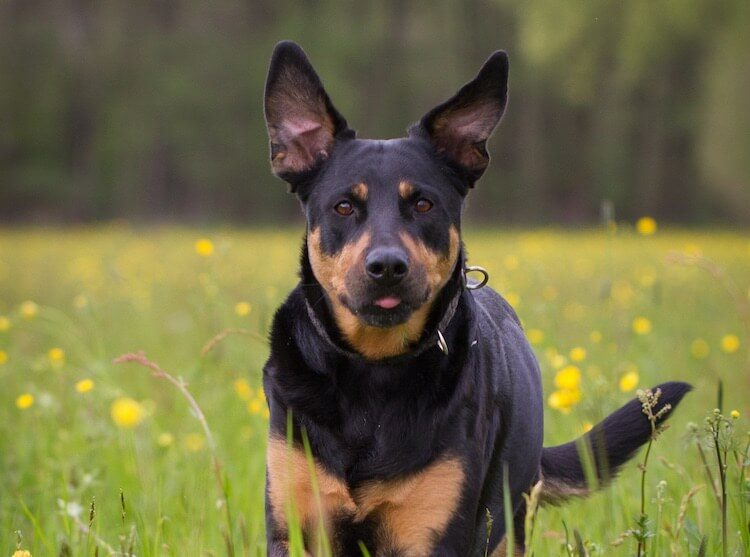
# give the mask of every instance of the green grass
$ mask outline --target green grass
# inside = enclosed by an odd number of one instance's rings
[[[119,551],[132,545],[137,555],[224,555],[227,511],[215,479],[212,458],[202,427],[179,390],[140,365],[111,363],[120,354],[141,350],[166,371],[187,381],[214,435],[231,514],[231,541],[238,555],[265,555],[263,494],[266,423],[264,402],[258,388],[268,348],[263,340],[275,309],[295,283],[300,230],[278,231],[144,229],[112,226],[76,229],[6,229],[0,233],[0,317],[0,330],[0,351],[0,423],[0,555],[14,553],[20,531],[21,547],[37,555],[57,555],[67,546],[73,555],[107,554],[104,543]],[[750,344],[742,315],[750,293],[750,235],[723,231],[660,231],[646,238],[622,228],[616,235],[603,232],[473,230],[465,235],[471,263],[489,270],[490,285],[508,297],[535,338],[547,396],[555,390],[554,377],[573,347],[582,347],[580,401],[566,412],[546,408],[546,445],[578,437],[585,423],[597,421],[636,394],[620,392],[619,381],[624,372],[636,371],[642,388],[670,379],[690,381],[695,387],[652,448],[645,483],[649,555],[695,555],[705,535],[708,555],[721,555],[721,514],[687,424],[694,422],[702,433],[707,415],[717,406],[717,383],[722,379],[724,414],[736,408],[742,416],[733,421],[737,443],[728,461],[728,555],[749,554],[748,489],[735,456],[746,448],[750,411]],[[532,548],[536,555],[574,555],[582,546],[593,555],[634,555],[636,538],[627,535],[619,547],[610,544],[639,522],[641,472],[634,461],[612,486],[587,500],[537,511]],[[699,266],[667,263],[669,252],[700,252],[719,266],[726,276],[718,279]],[[123,396],[136,400],[133,428],[119,427],[111,416],[112,403]],[[226,328],[239,328],[251,334],[229,334],[201,356],[205,343]],[[195,253],[196,239],[211,238],[216,249],[206,258]],[[653,326],[648,334],[637,335],[631,326],[636,317],[646,317]],[[722,351],[722,338],[731,333],[741,340],[738,351]],[[695,339],[704,339],[710,353],[702,359],[690,352]],[[685,506],[680,532],[674,535],[685,494],[702,485]],[[27,320],[20,309],[27,299],[39,305],[36,315]],[[76,392],[76,382],[92,378],[95,387],[87,393]],[[714,449],[707,445],[703,450],[717,480]],[[18,396],[32,394],[34,403],[26,409],[17,408]],[[252,305],[249,315],[238,315],[235,304],[245,301]],[[49,351],[56,346],[64,351],[64,361],[52,361]],[[95,512],[88,535],[89,509],[95,497]]]

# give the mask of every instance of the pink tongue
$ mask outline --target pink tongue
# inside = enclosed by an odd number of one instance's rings
[[[394,308],[399,305],[402,301],[398,298],[390,296],[375,300],[375,305],[384,309],[390,309]]]

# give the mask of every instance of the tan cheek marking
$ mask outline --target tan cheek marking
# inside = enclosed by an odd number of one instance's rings
[[[458,255],[459,236],[455,227],[451,226],[449,233],[449,249],[447,255],[439,254],[431,250],[422,242],[405,233],[401,233],[401,238],[408,251],[413,264],[415,263],[425,270],[427,277],[427,282],[430,288],[429,298],[432,299],[447,282],[451,274]]]
[[[381,530],[380,535],[384,543],[391,549],[410,556],[426,556],[431,555],[435,539],[443,533],[459,504],[464,480],[464,471],[459,461],[455,459],[445,459],[432,464],[424,470],[405,479],[389,482],[374,482],[359,489],[355,496],[358,506],[357,514],[354,520],[361,519],[374,511],[380,520]]]
[[[352,192],[356,197],[362,201],[366,201],[368,197],[369,191],[367,184],[366,185],[364,182],[357,184],[352,188]]]
[[[366,231],[354,244],[347,244],[338,254],[330,255],[324,253],[321,246],[320,229],[316,228],[308,234],[308,253],[314,275],[327,292],[333,303],[338,303],[340,297],[348,294],[346,286],[346,273],[364,257],[364,253],[370,242],[370,234]]]
[[[298,449],[288,447],[285,439],[270,437],[267,452],[268,490],[274,520],[280,526],[286,528],[287,522],[287,510],[293,505],[301,524],[308,531],[322,524],[327,527],[332,516],[341,513],[353,514],[356,510],[354,502],[345,483],[328,472],[318,463],[314,462],[314,472],[318,487],[319,499],[315,494],[311,480],[310,464],[304,452]]]
[[[413,188],[412,184],[405,180],[401,180],[399,184],[399,195],[404,199],[408,199],[413,193]]]

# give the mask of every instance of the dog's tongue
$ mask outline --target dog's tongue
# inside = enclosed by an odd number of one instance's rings
[[[393,296],[387,296],[374,301],[375,305],[381,308],[386,309],[390,309],[394,308],[399,305],[402,301],[398,298]]]

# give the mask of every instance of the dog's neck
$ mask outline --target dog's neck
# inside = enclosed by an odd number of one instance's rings
[[[350,356],[373,361],[380,361],[417,355],[438,342],[439,336],[449,323],[456,309],[461,294],[465,288],[464,266],[465,262],[463,247],[459,252],[451,277],[434,299],[415,311],[406,323],[388,328],[373,327],[360,323],[357,317],[331,300],[314,275],[308,253],[306,238],[302,246],[300,276],[309,316],[319,333],[338,351]]]

